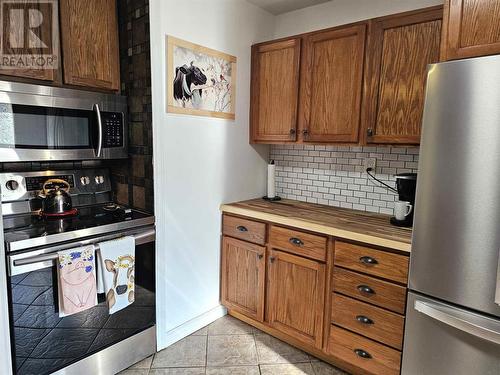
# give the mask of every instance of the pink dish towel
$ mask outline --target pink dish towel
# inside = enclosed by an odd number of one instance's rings
[[[96,280],[95,265],[95,252],[93,244],[87,246],[65,250],[58,252],[58,284],[59,316],[62,317],[74,314],[90,308],[97,304]]]

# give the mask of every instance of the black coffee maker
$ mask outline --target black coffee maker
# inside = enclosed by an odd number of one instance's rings
[[[396,181],[396,186],[399,198],[400,201],[404,201],[408,202],[411,206],[411,210],[407,216],[403,219],[399,220],[395,217],[391,217],[390,222],[394,225],[404,227],[411,227],[413,224],[414,209],[415,201],[416,189],[417,173],[402,173],[395,175]]]

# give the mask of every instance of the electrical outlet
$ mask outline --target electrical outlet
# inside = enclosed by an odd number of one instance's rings
[[[372,170],[370,171],[375,171],[376,165],[376,158],[365,158],[364,163],[365,170],[369,168]]]

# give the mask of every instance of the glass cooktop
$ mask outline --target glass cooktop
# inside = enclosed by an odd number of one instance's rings
[[[27,214],[7,216],[3,218],[4,232],[4,239],[7,251],[21,250],[25,248],[60,242],[67,240],[76,240],[80,238],[137,227],[154,223],[154,217],[150,214],[120,206],[111,206],[109,203],[84,207],[79,207],[76,215],[62,218],[44,218],[35,214]]]

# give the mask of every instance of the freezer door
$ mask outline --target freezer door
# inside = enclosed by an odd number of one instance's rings
[[[407,316],[403,354],[402,375],[469,375],[473,374],[490,375],[500,375],[500,320],[477,314],[410,292],[408,297]]]
[[[431,65],[428,76],[417,187],[417,192],[409,284],[412,290],[482,312],[500,316],[500,306],[495,303],[500,238],[500,55]]]

